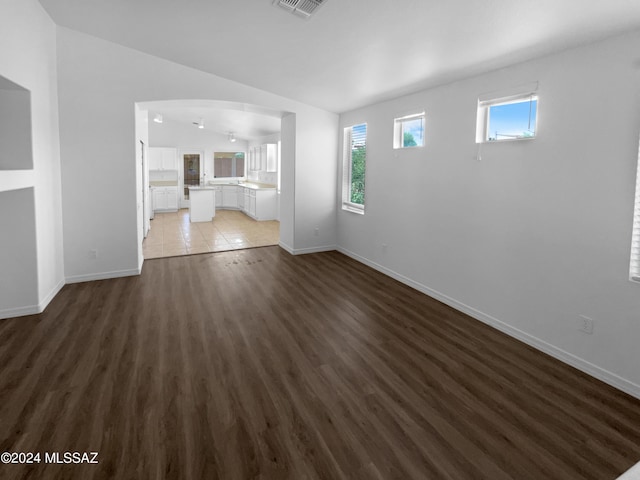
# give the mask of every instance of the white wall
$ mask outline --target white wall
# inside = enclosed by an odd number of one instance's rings
[[[340,115],[340,128],[367,121],[368,125],[365,216],[338,211],[338,248],[450,304],[537,346],[640,397],[640,285],[627,281],[640,115],[638,98],[640,33],[636,32]],[[539,135],[535,140],[482,145],[480,162],[475,138],[477,98],[481,94],[539,81]],[[393,118],[412,112],[426,111],[426,145],[423,149],[392,150]],[[595,332],[591,336],[577,331],[580,314],[595,319]]]
[[[283,162],[296,162],[297,182],[299,178],[319,183],[317,190],[300,190],[296,196],[296,217],[280,218],[286,232],[297,231],[300,218],[322,225],[323,237],[298,237],[291,246],[296,251],[327,244],[335,245],[335,174],[337,166],[336,144],[338,116],[285,98],[151,56],[64,28],[58,27],[60,123],[62,165],[65,247],[65,268],[68,282],[137,273],[139,253],[136,230],[136,174],[135,169],[134,102],[185,99],[220,100],[262,106],[269,109],[295,113],[297,124],[296,132],[306,138],[306,144],[296,143],[295,155],[283,158]],[[290,193],[289,198],[294,198],[294,184],[290,182],[282,188]],[[98,251],[97,259],[87,258],[90,250]]]
[[[33,245],[26,262],[36,262],[37,279],[23,277],[18,266],[2,264],[3,276],[14,276],[24,290],[31,292],[28,296],[19,300],[14,297],[8,304],[6,299],[0,299],[0,318],[42,311],[64,283],[62,223],[56,65],[56,27],[36,0],[0,0],[0,66],[0,75],[30,91],[31,117],[32,166],[24,170],[0,171],[0,191],[11,192],[24,188],[32,190],[33,203],[16,201],[18,194],[3,195],[3,199],[9,198],[12,205],[24,221],[35,226],[35,231],[23,227],[19,236],[26,245]],[[0,240],[0,250],[7,250],[13,247],[5,240]]]

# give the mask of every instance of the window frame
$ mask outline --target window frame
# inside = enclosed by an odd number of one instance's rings
[[[393,149],[402,149],[423,148],[425,144],[425,133],[426,111],[407,115],[400,117],[394,119],[394,132]],[[418,145],[408,146],[404,146],[404,134],[405,132],[404,127],[405,123],[416,120],[421,119],[422,139],[422,144]]]
[[[231,178],[245,178],[247,174],[247,168],[248,164],[247,159],[247,152],[243,151],[213,151],[213,175],[214,179]],[[232,153],[235,155],[229,160],[232,160],[231,165],[231,176],[225,177],[219,176],[221,177],[216,176],[216,170],[215,166],[217,154],[229,154]],[[243,175],[237,175],[237,156],[239,153],[243,153],[243,159],[244,163],[243,168],[244,170]],[[227,158],[226,156],[221,158]]]
[[[368,131],[368,125],[365,121],[361,123],[356,123],[348,127],[345,127],[343,131],[343,173],[342,196],[342,209],[353,213],[364,214],[365,208],[365,199],[361,205],[352,201],[352,182],[353,158],[352,154],[353,150],[353,128],[364,126],[364,183],[366,192],[366,143]]]
[[[638,153],[636,171],[636,178],[634,202],[634,208],[632,222],[632,233],[629,266],[629,281],[636,283],[640,283],[640,139],[638,145]]]
[[[538,135],[539,111],[540,97],[534,90],[533,92],[522,93],[503,97],[499,97],[482,100],[478,99],[477,116],[477,120],[476,143],[500,143],[516,141],[527,141],[536,139]],[[490,112],[492,107],[531,102],[536,101],[536,111],[533,132],[533,136],[520,136],[509,138],[497,139],[490,139]]]

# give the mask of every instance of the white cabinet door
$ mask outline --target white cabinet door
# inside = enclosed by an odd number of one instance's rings
[[[173,148],[161,148],[162,152],[161,151],[162,157],[162,170],[178,170],[177,163],[177,149]]]
[[[240,210],[244,210],[244,197],[245,187],[243,187],[239,186],[237,189],[237,193],[238,207]]]
[[[254,196],[249,196],[249,206],[248,211],[247,213],[251,216],[255,218],[256,216],[256,197]]]
[[[277,210],[277,195],[275,189],[269,189],[267,190],[260,190],[256,192],[256,204],[254,217],[258,220],[273,220],[276,218]]]
[[[149,170],[178,170],[177,152],[177,148],[159,147],[149,147],[148,151],[149,163]]]
[[[266,164],[264,167],[267,172],[277,172],[277,144],[266,144]]]
[[[167,207],[168,210],[177,210],[178,208],[178,194],[177,187],[167,187],[166,189]]]
[[[243,212],[248,213],[250,205],[250,189],[245,187],[244,192],[244,199]]]
[[[153,197],[154,211],[161,211],[167,209],[167,199],[166,192],[164,188],[155,188],[153,193]]]
[[[149,170],[162,170],[162,153],[161,149],[157,148],[150,147],[148,150],[148,154]]]
[[[222,186],[222,208],[231,208],[235,209],[238,208],[238,202],[237,193],[238,187],[234,186]]]
[[[218,186],[214,188],[215,194],[215,204],[216,208],[221,208],[223,204],[223,200],[222,187]]]

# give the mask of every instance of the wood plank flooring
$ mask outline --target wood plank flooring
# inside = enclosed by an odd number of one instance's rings
[[[329,479],[492,479],[613,479],[640,460],[640,402],[336,252],[292,257],[276,246],[253,249],[146,261],[142,276],[67,285],[42,315],[0,321],[0,452],[98,452],[98,464],[52,464],[0,465],[1,479]]]

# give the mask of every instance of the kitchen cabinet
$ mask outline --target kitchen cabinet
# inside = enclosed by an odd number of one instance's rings
[[[210,222],[215,216],[214,198],[215,192],[215,188],[211,187],[189,187],[189,194],[190,200],[189,213],[191,222]]]
[[[237,192],[238,208],[239,210],[244,211],[244,203],[245,205],[244,198],[244,193],[246,189],[245,187],[239,186],[237,188]]]
[[[238,188],[242,188],[234,185],[229,186],[225,184],[222,188],[222,208],[238,209]]]
[[[262,154],[263,160],[262,169],[268,172],[276,172],[277,168],[277,144],[265,144],[261,146],[263,152]]]
[[[178,187],[153,187],[153,205],[154,211],[178,211]]]
[[[159,147],[149,147],[148,152],[149,166],[149,170],[178,170],[177,152],[177,148]]]
[[[221,208],[223,200],[222,195],[222,187],[220,186],[216,186],[215,188],[214,186],[215,196],[215,204],[216,208]]]
[[[270,220],[276,219],[277,209],[277,198],[276,189],[257,189],[245,188],[243,212],[255,219],[259,221]]]

